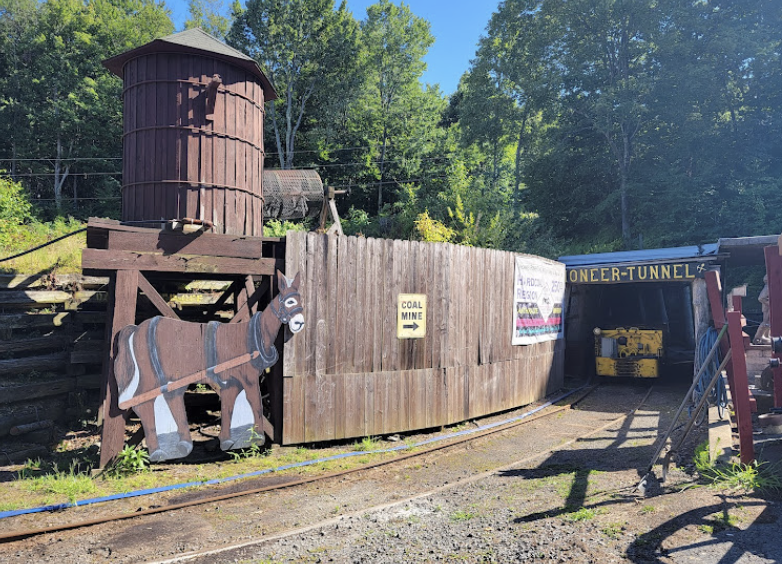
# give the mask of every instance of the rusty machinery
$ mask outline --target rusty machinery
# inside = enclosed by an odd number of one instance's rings
[[[333,224],[328,232],[342,233],[339,216],[337,212],[335,200],[336,196],[346,194],[347,190],[336,190],[331,187],[325,186],[317,172],[313,170],[263,170],[263,185],[265,201],[264,206],[264,218],[269,219],[287,220],[319,217],[319,231],[325,231],[326,221],[330,213]]]

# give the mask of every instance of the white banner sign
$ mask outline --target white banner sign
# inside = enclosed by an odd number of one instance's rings
[[[523,345],[564,338],[564,306],[566,275],[566,268],[564,264],[554,263],[530,257],[517,257],[515,265],[513,328],[512,345]]]

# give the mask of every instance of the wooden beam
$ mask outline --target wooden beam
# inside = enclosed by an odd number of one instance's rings
[[[164,317],[166,317],[179,320],[179,317],[174,311],[160,295],[157,291],[140,272],[138,275],[138,284],[139,288],[143,293]]]
[[[123,225],[113,221],[91,218],[88,223],[88,247],[93,248],[137,251],[142,252],[159,252],[169,254],[209,255],[239,258],[263,258],[263,244],[282,242],[281,238],[237,236],[202,232],[193,234],[185,234],[180,231],[174,231]]]
[[[42,372],[53,371],[59,371],[67,361],[68,356],[65,352],[14,359],[0,360],[0,375],[21,374],[32,371]],[[3,389],[3,395],[7,390]]]
[[[4,404],[25,401],[64,394],[76,390],[76,378],[63,378],[65,379],[51,380],[32,384],[28,384],[3,388],[3,392],[0,396],[0,404]],[[65,361],[60,360],[60,366]]]
[[[94,272],[107,272],[125,270],[195,274],[234,275],[273,275],[277,266],[277,260],[270,258],[251,259],[203,256],[167,255],[152,253],[142,253],[131,251],[92,249],[83,249],[82,258],[82,269]]]
[[[226,303],[233,295],[239,287],[240,281],[234,280],[230,286],[223,291],[222,295],[218,298],[216,302],[210,306],[207,312],[207,317],[210,318],[214,317],[219,308],[226,304]]]
[[[49,335],[44,337],[32,338],[28,338],[6,341],[0,341],[0,355],[11,353],[34,351],[39,352],[45,350],[60,349],[72,343],[73,338],[63,335]]]
[[[764,248],[769,296],[770,332],[772,337],[782,337],[782,259],[779,246],[770,246]],[[782,366],[773,368],[774,392],[773,403],[776,408],[782,407]],[[776,353],[772,351],[772,357],[782,360],[782,354]]]
[[[102,432],[101,439],[100,467],[106,466],[122,450],[125,440],[125,414],[118,406],[118,391],[114,373],[114,359],[116,352],[116,336],[122,328],[135,322],[139,275],[137,270],[121,270],[111,275],[107,316],[110,321],[106,326],[106,334],[109,345],[108,354],[104,359],[101,393]]]
[[[741,326],[741,312],[733,311],[727,313],[728,333],[732,355],[731,362],[733,370],[733,383],[730,390],[736,416],[739,435],[740,459],[743,464],[750,464],[754,459],[754,450],[752,420],[744,344]]]
[[[49,305],[66,303],[72,299],[71,293],[55,290],[51,291],[45,290],[28,290],[26,291],[8,291],[0,292],[0,305],[7,306],[34,307],[48,307]]]
[[[245,287],[239,294],[239,306],[234,316],[228,323],[236,323],[249,320],[252,315],[257,311],[257,306],[261,296],[270,288],[269,278],[265,277],[257,289],[255,289],[252,277],[248,276],[245,280]],[[246,300],[243,296],[247,296]]]

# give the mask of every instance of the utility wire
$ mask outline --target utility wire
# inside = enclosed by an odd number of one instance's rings
[[[87,230],[86,226],[85,227],[72,232],[32,248],[26,250],[11,256],[0,259],[0,263],[12,260],[26,255],[43,248],[70,237]]]

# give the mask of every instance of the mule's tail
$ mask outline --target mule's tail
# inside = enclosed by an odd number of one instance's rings
[[[138,390],[140,382],[140,372],[134,349],[134,341],[137,326],[133,325],[129,325],[121,329],[118,335],[117,348],[117,353],[114,362],[114,373],[119,395],[118,399],[119,409],[125,409],[129,408],[125,404],[133,398]]]

